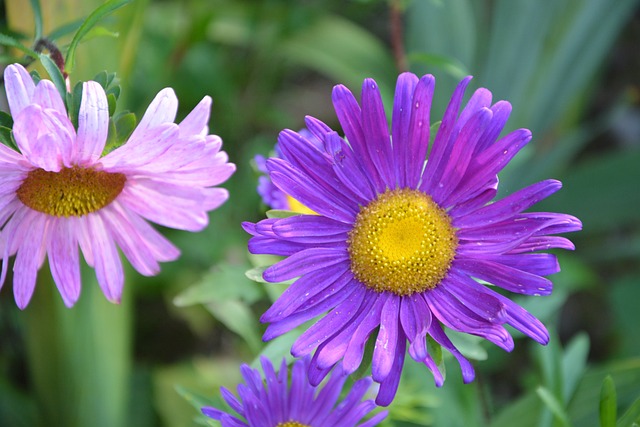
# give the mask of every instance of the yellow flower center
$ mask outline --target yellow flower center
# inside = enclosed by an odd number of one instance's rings
[[[28,173],[27,177],[17,191],[17,197],[24,204],[34,210],[50,215],[59,217],[82,216],[101,209],[113,201],[123,190],[126,180],[125,174],[112,173],[74,166],[70,168],[64,168],[58,172],[51,172],[40,169],[36,169]]]
[[[288,195],[286,196],[289,206],[289,210],[293,212],[305,214],[317,215],[317,213],[301,203],[299,201]]]
[[[311,426],[294,421],[288,421],[288,422],[276,424],[278,425],[275,427],[309,427]]]
[[[362,207],[350,232],[348,242],[348,250],[351,262],[351,269],[357,279],[371,289],[377,292],[389,291],[397,295],[409,295],[435,288],[445,276],[455,256],[458,240],[448,214],[427,195],[419,191],[410,189],[388,190],[366,206]]]

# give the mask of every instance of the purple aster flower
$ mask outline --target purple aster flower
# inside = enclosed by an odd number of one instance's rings
[[[4,177],[0,186],[0,224],[3,228],[0,249],[3,259],[1,285],[4,281],[9,257],[15,254],[13,287],[17,306],[25,309],[33,293],[37,274],[47,254],[52,275],[65,304],[70,307],[77,301],[81,289],[79,247],[87,263],[95,269],[98,281],[106,297],[113,302],[120,302],[124,278],[118,247],[137,271],[146,276],[158,274],[160,262],[175,260],[180,251],[144,220],[149,220],[167,227],[193,231],[202,230],[208,223],[207,212],[220,206],[228,197],[227,190],[211,187],[225,181],[236,169],[221,149],[221,138],[208,134],[208,122],[211,100],[208,96],[179,124],[173,123],[177,109],[177,98],[171,89],[163,89],[153,101],[126,144],[103,156],[109,123],[108,102],[103,88],[96,82],[84,82],[77,131],[72,125],[60,95],[50,81],[42,80],[36,86],[23,66],[15,64],[7,67],[4,74],[7,97],[14,121],[13,134],[20,153],[0,144],[0,174]]]
[[[220,388],[226,403],[243,419],[212,407],[205,407],[201,410],[206,416],[221,421],[222,427],[352,427],[356,426],[365,427],[375,426],[386,417],[387,411],[380,412],[361,424],[356,424],[377,407],[372,400],[361,401],[373,382],[370,377],[356,381],[346,397],[336,406],[339,397],[347,377],[340,367],[336,367],[330,378],[323,387],[310,384],[306,373],[310,361],[308,357],[294,361],[291,371],[291,381],[289,386],[287,365],[284,359],[277,374],[268,358],[261,357],[261,362],[264,373],[264,382],[259,370],[251,369],[247,364],[240,366],[245,383],[238,385],[237,391],[240,399],[236,398],[228,389]]]
[[[390,134],[377,83],[369,78],[364,82],[360,107],[351,92],[341,84],[333,89],[333,103],[347,140],[315,118],[307,118],[307,128],[325,144],[320,150],[290,129],[279,135],[279,145],[286,159],[270,159],[267,164],[274,185],[320,214],[316,216],[302,215],[243,224],[250,234],[249,251],[288,257],[263,271],[264,279],[272,283],[298,278],[264,314],[260,320],[270,323],[263,338],[270,340],[315,317],[324,316],[299,337],[290,350],[296,358],[315,352],[308,371],[312,384],[318,383],[338,361],[349,375],[361,365],[367,340],[377,329],[371,367],[373,380],[381,384],[376,403],[388,406],[396,393],[408,343],[409,356],[432,371],[437,386],[445,381],[426,345],[427,336],[452,353],[459,363],[465,383],[474,380],[474,369],[452,343],[442,328],[480,336],[510,352],[514,342],[504,325],[509,325],[545,345],[549,336],[541,321],[491,287],[528,295],[548,295],[553,283],[544,276],[560,271],[556,256],[540,251],[552,248],[574,249],[572,242],[555,234],[581,230],[581,222],[571,215],[524,211],[558,190],[562,184],[554,179],[539,182],[492,203],[498,184],[497,174],[531,138],[530,130],[519,129],[499,138],[512,108],[505,100],[493,104],[488,89],[479,88],[459,114],[464,91],[471,78],[466,78],[456,87],[429,152],[430,110],[435,81],[431,74],[420,78],[408,72],[398,76]]]
[[[258,179],[257,193],[261,196],[263,203],[271,209],[288,210],[308,214],[316,214],[312,210],[308,208],[301,203],[284,192],[274,185],[269,176],[269,172],[267,168],[267,159],[261,155],[256,155],[254,159],[257,169],[261,174]],[[298,133],[319,149],[323,147],[323,143],[306,129],[302,129]],[[274,146],[274,158],[285,158],[277,143]]]

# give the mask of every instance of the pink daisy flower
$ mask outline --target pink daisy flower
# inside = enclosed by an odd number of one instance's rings
[[[0,249],[3,259],[0,286],[4,283],[9,257],[15,254],[13,287],[16,303],[22,310],[28,305],[34,290],[37,274],[47,255],[53,278],[66,306],[72,307],[79,298],[81,285],[79,247],[87,263],[95,269],[99,284],[109,302],[120,302],[124,278],[122,265],[118,252],[118,247],[135,269],[143,275],[150,276],[159,273],[159,263],[178,259],[179,250],[152,227],[146,220],[168,227],[191,231],[200,231],[208,225],[208,212],[218,207],[228,199],[228,191],[212,187],[226,181],[236,168],[221,149],[221,138],[207,133],[211,98],[206,96],[180,124],[174,123],[178,102],[174,92],[168,88],[161,91],[152,102],[126,144],[103,156],[109,125],[109,114],[106,93],[97,82],[84,82],[77,131],[72,125],[63,102],[52,82],[43,79],[36,85],[23,66],[15,64],[7,67],[4,73],[6,93],[13,120],[13,135],[20,153],[0,144],[0,225],[2,229]]]

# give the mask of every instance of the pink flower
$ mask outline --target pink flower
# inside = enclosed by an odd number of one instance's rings
[[[53,278],[66,305],[71,308],[79,297],[81,285],[79,247],[87,263],[95,269],[98,281],[107,299],[116,303],[120,301],[124,278],[118,247],[137,271],[148,277],[159,272],[159,263],[178,259],[180,251],[144,220],[149,220],[167,227],[192,231],[202,230],[208,223],[207,212],[218,207],[228,199],[228,191],[214,186],[224,182],[235,170],[224,151],[220,151],[222,141],[218,136],[207,134],[211,98],[206,96],[180,124],[174,124],[178,100],[170,88],[161,91],[152,102],[126,144],[103,156],[109,125],[108,103],[104,90],[98,83],[91,81],[84,83],[77,130],[73,127],[61,98],[51,81],[43,80],[36,85],[23,66],[15,64],[7,67],[4,74],[7,97],[14,122],[13,135],[20,153],[0,144],[0,225],[2,229],[0,248],[3,259],[0,286],[5,279],[9,257],[15,254],[13,287],[16,303],[22,310],[27,306],[34,291],[37,274],[47,254]]]

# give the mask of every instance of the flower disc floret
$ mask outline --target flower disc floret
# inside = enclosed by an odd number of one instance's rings
[[[312,427],[295,421],[287,421],[289,422],[280,423],[275,427]]]
[[[361,209],[349,234],[348,249],[351,262],[351,269],[357,279],[369,288],[379,292],[387,291],[399,295],[409,295],[435,288],[444,277],[452,263],[457,245],[457,239],[449,217],[428,195],[416,190],[401,189],[385,191],[375,200]]]
[[[123,190],[126,180],[125,175],[120,173],[110,173],[89,168],[73,167],[71,168],[63,168],[58,172],[52,172],[41,169],[35,169],[29,172],[26,178],[16,192],[18,199],[27,206],[34,210],[53,216],[59,217],[82,216],[102,209],[114,200]]]

